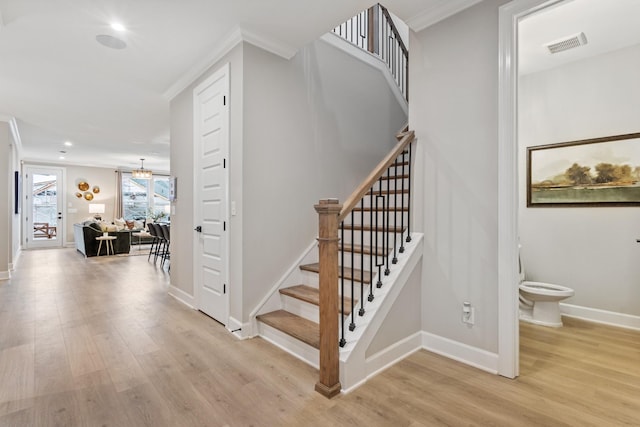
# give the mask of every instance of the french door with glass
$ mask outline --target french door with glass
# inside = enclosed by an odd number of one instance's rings
[[[63,181],[64,173],[63,168],[55,168],[32,166],[25,166],[25,186],[24,190],[25,198],[24,220],[26,225],[24,235],[26,248],[59,247],[63,246],[64,234],[63,207],[64,203],[64,185]]]

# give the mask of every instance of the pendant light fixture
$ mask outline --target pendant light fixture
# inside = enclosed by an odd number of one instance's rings
[[[152,171],[144,168],[143,163],[145,159],[141,157],[141,165],[140,169],[136,169],[132,170],[132,176],[133,178],[142,179],[151,179],[152,177]]]

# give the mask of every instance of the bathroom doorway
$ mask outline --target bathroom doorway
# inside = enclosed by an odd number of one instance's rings
[[[519,234],[523,260],[527,267],[528,280],[546,282],[574,288],[575,296],[561,303],[563,314],[630,327],[624,315],[640,315],[639,293],[633,290],[640,274],[636,239],[637,207],[527,207],[527,147],[607,137],[639,132],[640,92],[637,88],[637,70],[640,65],[640,34],[635,17],[640,15],[640,6],[637,1],[570,0],[554,4],[519,21],[518,94],[518,125],[519,169]],[[600,144],[596,158],[557,159],[557,168],[546,172],[551,180],[561,172],[565,178],[572,165],[578,163],[595,184],[600,177],[598,165],[627,166],[633,171],[638,166],[631,157]],[[600,191],[602,187],[594,186],[588,191]]]

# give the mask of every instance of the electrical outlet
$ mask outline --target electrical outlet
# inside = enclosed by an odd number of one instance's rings
[[[470,305],[472,304],[468,302],[464,302],[463,304],[462,315],[462,322],[467,324],[472,325],[475,323],[475,308]]]

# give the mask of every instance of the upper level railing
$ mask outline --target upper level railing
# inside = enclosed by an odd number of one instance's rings
[[[409,58],[408,51],[388,10],[379,3],[374,6],[361,12],[334,29],[334,33],[355,45],[377,56],[386,63],[395,81],[404,97],[408,101],[409,82],[408,77],[408,64]]]
[[[347,344],[346,328],[353,332],[358,326],[358,318],[363,316],[367,307],[365,301],[372,302],[375,298],[376,289],[381,288],[394,265],[398,262],[398,256],[405,251],[405,242],[411,242],[411,160],[414,131],[405,131],[398,135],[399,142],[342,205],[335,199],[321,200],[316,209],[319,215],[319,238],[320,348],[320,378],[315,389],[329,398],[340,391],[339,374],[339,348]]]

